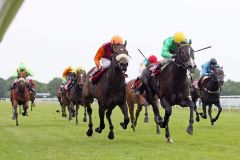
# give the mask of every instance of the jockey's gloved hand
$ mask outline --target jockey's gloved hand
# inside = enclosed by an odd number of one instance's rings
[[[176,58],[176,54],[172,54],[172,57],[170,58],[175,59]]]

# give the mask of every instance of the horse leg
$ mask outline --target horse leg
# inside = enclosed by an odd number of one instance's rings
[[[206,106],[206,103],[203,102],[202,105],[203,113],[199,113],[201,117],[201,118],[206,119],[207,119],[206,108],[207,104]]]
[[[192,135],[193,134],[193,130],[194,116],[193,118],[194,112],[193,114],[194,110],[194,103],[189,99],[187,99],[186,102],[187,106],[189,106],[190,115],[189,118],[189,125],[187,129],[188,134]],[[184,106],[186,105],[184,104],[183,104]]]
[[[214,117],[212,121],[213,123],[216,122],[216,119],[217,121],[219,117],[221,112],[222,112],[222,108],[220,104],[220,101],[219,101],[216,103],[215,104],[218,108],[218,112],[215,118]]]
[[[108,118],[110,133],[109,131],[108,138],[111,140],[115,139],[114,138],[114,132],[113,131],[114,127],[112,123],[111,117],[112,111],[115,107],[116,106],[112,107],[111,107],[107,110],[106,114],[107,120]]]
[[[193,90],[195,89],[191,90],[191,95],[192,101],[194,104],[194,110],[196,114],[196,121],[199,122],[200,120],[199,114],[197,110],[196,102],[198,98],[196,92]]]
[[[142,106],[140,105],[138,105],[138,107],[136,111],[136,118],[134,123],[136,128],[137,125],[137,122],[139,115],[142,110]]]
[[[33,107],[33,102],[31,100],[31,112]]]
[[[132,101],[128,99],[127,98],[128,107],[130,115],[131,123],[132,123],[131,127],[133,130],[134,132],[135,130],[135,123],[134,110],[134,105]]]
[[[68,104],[69,117],[69,121],[72,120],[73,116],[73,109],[72,109],[74,106],[72,102],[71,101],[69,106]]]
[[[87,111],[89,118],[89,122],[88,126],[89,128],[87,132],[86,133],[88,137],[92,136],[93,132],[93,128],[92,117],[92,109],[90,103],[86,103]]]
[[[144,121],[145,123],[149,122],[148,114],[148,110],[147,107],[149,106],[145,106],[145,116]]]
[[[13,114],[12,119],[15,120],[16,120],[16,126],[20,125],[18,123],[18,115],[17,108],[18,106],[16,102],[13,102]]]
[[[173,140],[170,136],[169,128],[169,124],[167,124],[165,128],[165,136],[167,140],[168,143],[173,143]]]
[[[105,127],[104,119],[105,113],[104,107],[103,106],[99,104],[99,108],[98,112],[100,120],[100,126],[94,130],[98,133],[101,133],[102,131]]]
[[[152,105],[152,107],[154,114],[155,123],[159,124],[163,123],[161,122],[163,121],[161,116],[160,115],[159,111],[158,106],[155,101],[154,99],[154,95],[152,93],[150,88],[146,86],[145,89],[146,89],[146,93],[147,97],[146,97],[148,102]]]
[[[22,115],[24,116],[28,116],[27,110],[28,108],[28,102],[26,102],[23,106],[23,110]]]
[[[83,122],[87,122],[87,109],[88,108],[84,107],[84,115]]]
[[[130,120],[128,116],[128,112],[126,102],[123,102],[123,104],[119,104],[120,110],[121,108],[122,113],[124,116],[124,121],[119,124],[121,125],[123,129],[127,129],[127,126]]]
[[[214,124],[212,116],[212,104],[209,104],[208,110],[209,118],[210,116],[211,125],[215,125]]]
[[[78,125],[78,114],[79,106],[80,105],[76,104],[76,125]]]
[[[162,123],[160,123],[160,127],[163,128],[165,128],[168,123],[169,119],[170,115],[171,117],[172,111],[172,107],[169,103],[165,98],[162,98],[161,101],[162,105],[165,110],[165,112],[164,119]]]

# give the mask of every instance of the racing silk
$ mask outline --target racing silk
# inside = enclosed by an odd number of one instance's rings
[[[73,71],[73,68],[69,66],[70,67],[67,67],[64,71],[62,75],[62,81],[64,84],[67,80],[67,76],[68,78],[69,73]]]
[[[23,70],[25,71],[20,71],[18,68],[13,75],[14,78],[20,78],[21,73],[22,74],[25,74],[26,77],[25,78],[29,76],[33,76],[33,73],[28,69]]]
[[[162,53],[161,51],[161,56],[164,58],[172,58],[172,54],[171,54],[172,52],[177,50],[176,46],[174,42],[173,37],[168,37],[168,38],[164,40],[163,44]]]
[[[209,75],[211,72],[211,67],[210,62],[208,62],[204,63],[201,67],[202,67],[201,77],[208,76],[209,76]],[[219,67],[218,64],[217,66]]]
[[[109,42],[104,44],[103,44],[98,50],[94,58],[95,63],[98,67],[100,64],[100,62],[101,58],[105,58],[111,60],[112,58],[112,56],[114,52],[112,48],[112,46],[111,42]]]

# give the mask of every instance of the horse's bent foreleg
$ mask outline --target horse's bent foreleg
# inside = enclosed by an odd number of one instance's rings
[[[213,118],[212,122],[216,122],[216,119],[217,121],[219,117],[221,112],[222,112],[222,108],[220,104],[220,101],[219,101],[215,104],[218,108],[218,112],[215,118]]]
[[[203,119],[207,119],[206,109],[206,105],[207,106],[205,102],[204,103],[203,101],[202,106],[203,113],[200,113],[200,115]]]
[[[26,102],[23,106],[23,111],[22,115],[24,116],[28,116],[27,110],[28,108],[28,102]]]

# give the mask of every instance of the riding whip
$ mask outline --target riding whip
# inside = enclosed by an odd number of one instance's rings
[[[195,51],[193,52],[198,52],[206,49],[211,48],[211,46],[209,46]]]
[[[148,60],[141,51],[139,48],[138,50],[143,57],[148,61]]]

